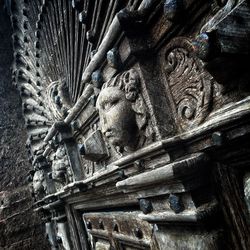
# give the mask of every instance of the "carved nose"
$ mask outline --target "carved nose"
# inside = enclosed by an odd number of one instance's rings
[[[104,136],[105,135],[107,137],[109,137],[112,133],[113,129],[112,128],[112,122],[109,117],[103,116],[101,120],[101,130]]]
[[[105,117],[102,117],[101,122],[101,130],[104,135],[105,135],[105,134],[109,129],[107,125],[107,121]]]

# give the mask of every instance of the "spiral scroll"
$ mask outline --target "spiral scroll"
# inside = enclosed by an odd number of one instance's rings
[[[164,69],[168,84],[167,86],[170,97],[172,100],[173,110],[175,110],[176,121],[182,131],[185,131],[193,128],[203,122],[209,113],[212,99],[212,77],[204,70],[200,61],[192,56],[192,47],[190,42],[187,39],[179,38],[173,40],[168,47],[165,54],[165,62]]]

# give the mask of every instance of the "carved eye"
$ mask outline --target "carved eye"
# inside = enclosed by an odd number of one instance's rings
[[[105,103],[104,105],[103,103],[103,110],[108,110],[110,105],[109,103]]]
[[[119,101],[119,99],[115,99],[111,100],[111,101],[104,104],[103,108],[104,110],[108,110],[112,107],[116,105]]]
[[[111,106],[112,106],[116,105],[119,101],[119,99],[115,99],[110,102]]]

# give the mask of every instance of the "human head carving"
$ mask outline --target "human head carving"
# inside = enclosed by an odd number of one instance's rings
[[[149,125],[149,115],[140,91],[140,81],[138,73],[133,68],[113,78],[105,83],[102,88],[97,100],[97,109],[99,110],[100,120],[100,124],[102,132],[113,145],[120,148],[121,151],[125,150],[132,151],[145,143],[145,141],[152,137],[153,133],[152,129]]]
[[[56,149],[55,158],[52,167],[52,179],[56,181],[57,182],[64,184],[66,183],[66,176],[67,168],[66,164],[68,163],[67,160],[65,148],[63,146],[59,146],[57,150]]]
[[[44,194],[45,194],[46,190],[45,182],[45,178],[44,174],[42,170],[41,170],[34,172],[33,181],[33,191],[35,196],[39,197]]]

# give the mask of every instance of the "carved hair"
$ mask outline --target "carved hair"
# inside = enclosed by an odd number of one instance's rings
[[[153,137],[153,132],[152,128],[149,124],[149,114],[146,106],[142,96],[140,93],[140,80],[139,75],[136,70],[132,69],[126,71],[120,75],[118,75],[107,82],[102,86],[102,90],[108,87],[117,87],[121,90],[124,91],[126,99],[130,101],[132,104],[132,108],[134,111],[136,115],[136,122],[140,132],[148,139]]]

